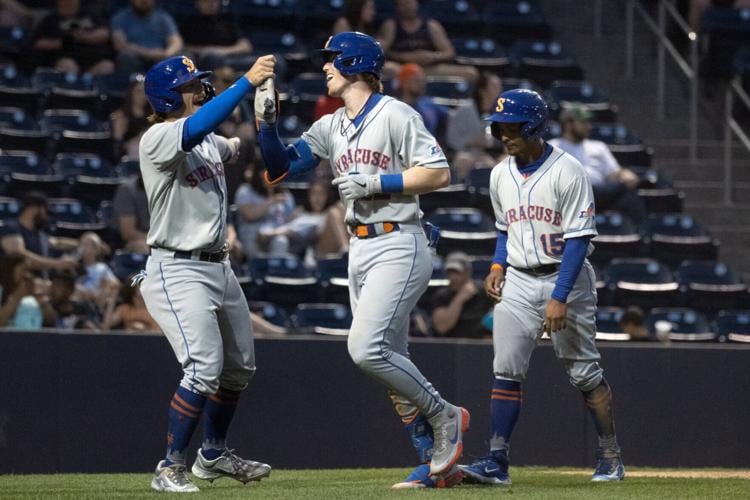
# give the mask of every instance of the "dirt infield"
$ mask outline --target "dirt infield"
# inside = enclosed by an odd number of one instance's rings
[[[714,470],[708,469],[701,470],[681,469],[630,469],[626,468],[626,477],[678,478],[713,479],[722,479],[726,478],[750,480],[750,470],[724,470],[718,469]],[[590,475],[591,471],[578,469],[562,470],[557,469],[549,473],[558,473],[572,475]]]

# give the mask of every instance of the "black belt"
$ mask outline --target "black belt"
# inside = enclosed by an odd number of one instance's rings
[[[514,267],[513,269],[524,273],[538,276],[551,274],[559,271],[561,265],[557,264],[549,264],[531,268],[524,268]]]
[[[223,261],[227,255],[226,251],[211,252],[185,251],[175,250],[173,254],[174,258],[179,259],[195,260],[218,263]],[[171,249],[156,247],[162,250],[172,251]]]

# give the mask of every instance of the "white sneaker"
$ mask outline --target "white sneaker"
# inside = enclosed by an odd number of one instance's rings
[[[191,469],[194,476],[204,480],[212,481],[220,477],[229,477],[244,483],[251,481],[258,481],[270,475],[271,467],[267,464],[243,459],[233,453],[232,450],[224,450],[221,456],[213,460],[209,460],[205,459],[202,453],[202,449],[199,448],[196,460]]]
[[[430,471],[430,475],[437,475],[446,471],[455,465],[463,451],[463,434],[469,429],[470,415],[466,409],[446,403],[444,410],[434,417],[429,422],[433,429],[434,437],[433,451]]]
[[[183,464],[173,464],[169,466],[164,465],[165,461],[161,460],[157,465],[154,476],[151,482],[151,488],[157,491],[166,492],[189,493],[201,491],[192,483],[187,474],[187,467]]]

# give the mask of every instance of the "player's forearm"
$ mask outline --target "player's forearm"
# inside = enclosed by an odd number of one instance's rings
[[[403,194],[422,194],[434,191],[450,185],[450,172],[448,168],[430,168],[417,166],[409,169],[403,172]]]
[[[186,120],[184,126],[182,144],[184,150],[189,150],[202,141],[205,136],[213,131],[218,125],[229,117],[234,109],[244,97],[252,88],[250,81],[243,76],[218,96],[212,99]]]

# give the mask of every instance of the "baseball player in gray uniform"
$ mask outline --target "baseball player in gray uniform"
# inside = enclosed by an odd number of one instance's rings
[[[491,173],[490,191],[498,232],[496,251],[490,271],[485,281],[485,289],[489,296],[500,302],[495,307],[493,321],[494,360],[493,367],[495,378],[491,396],[491,434],[489,455],[469,465],[461,465],[466,480],[484,484],[507,485],[512,483],[508,474],[510,437],[519,416],[522,400],[521,382],[525,377],[533,350],[544,331],[550,335],[555,353],[567,372],[571,383],[580,390],[593,418],[598,435],[597,465],[592,480],[611,481],[624,479],[624,471],[615,432],[611,390],[598,363],[600,356],[595,345],[595,327],[596,293],[594,271],[586,258],[593,248],[589,240],[596,235],[593,194],[590,182],[581,164],[567,153],[544,142],[542,138],[547,128],[548,110],[544,101],[536,92],[518,89],[505,92],[498,97],[494,114],[490,116],[492,135],[503,142],[509,154]]]
[[[284,147],[276,130],[276,110],[271,79],[260,86],[255,97],[256,116],[259,120],[259,142],[267,166],[266,179],[274,183],[313,168],[323,159],[329,159],[340,195],[346,206],[346,221],[352,235],[348,271],[353,320],[348,338],[348,350],[353,361],[366,373],[387,387],[395,407],[412,439],[422,464],[397,488],[450,486],[460,480],[462,473],[454,466],[462,452],[462,438],[469,425],[469,412],[445,401],[409,358],[407,340],[410,312],[426,289],[431,275],[434,252],[422,227],[417,195],[449,185],[450,175],[447,161],[435,138],[427,132],[420,116],[409,106],[383,94],[379,76],[384,60],[383,49],[371,36],[355,32],[344,32],[331,37],[322,52],[326,58],[324,67],[329,95],[342,98],[346,106],[319,120],[292,145]]]
[[[226,448],[226,435],[241,393],[255,373],[254,349],[248,305],[227,258],[227,193],[223,163],[235,161],[239,151],[239,138],[226,139],[211,133],[231,112],[252,87],[273,74],[274,57],[260,57],[250,70],[219,96],[213,97],[213,88],[203,80],[210,72],[199,72],[189,57],[177,56],[162,61],[150,69],[145,78],[145,92],[154,112],[148,119],[152,124],[142,137],[139,148],[140,166],[147,195],[151,220],[147,241],[151,249],[145,270],[137,277],[147,308],[168,339],[183,370],[183,377],[169,405],[166,457],[157,466],[151,485],[156,491],[193,492],[198,490],[187,475],[185,452],[200,417],[204,418],[204,439],[192,469],[194,476],[210,481],[223,476],[246,482],[269,476],[271,469],[269,465],[240,458]]]

